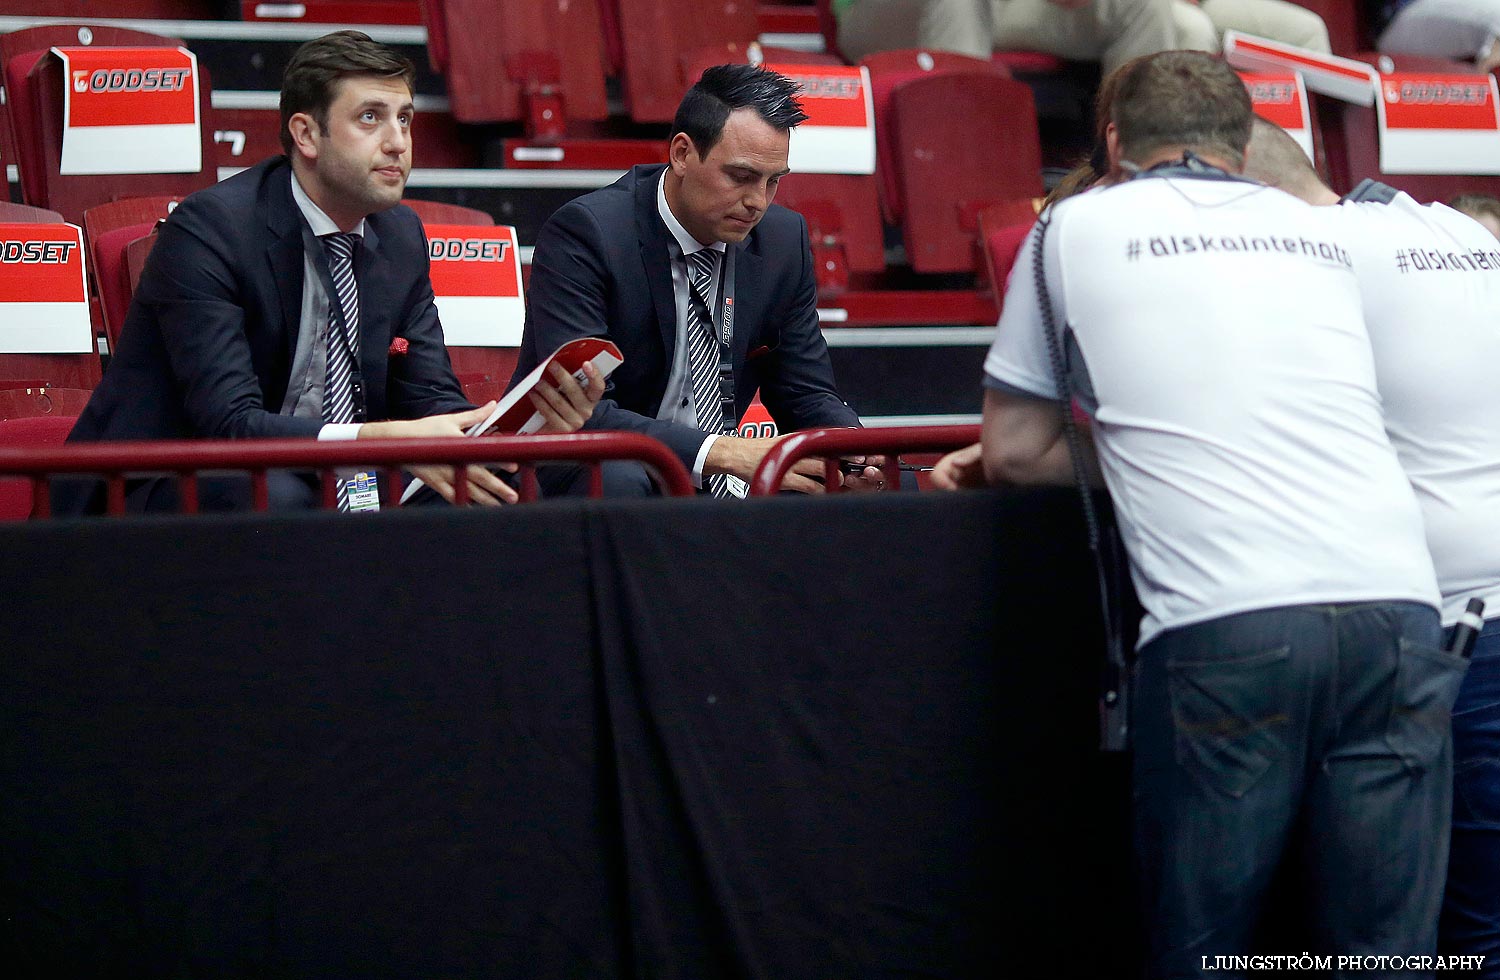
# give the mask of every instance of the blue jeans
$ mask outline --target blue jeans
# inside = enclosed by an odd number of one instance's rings
[[[1433,954],[1447,858],[1452,792],[1450,714],[1464,672],[1464,661],[1437,649],[1441,631],[1436,610],[1413,602],[1290,606],[1230,616],[1165,632],[1141,650],[1135,668],[1133,795],[1135,845],[1148,927],[1148,977],[1239,977],[1232,968],[1215,969],[1215,956],[1249,954],[1271,880],[1285,860],[1297,871],[1313,952],[1323,955]]]
[[[1445,952],[1486,955],[1484,980],[1500,979],[1500,617],[1488,620],[1473,651],[1471,663],[1453,712],[1455,782],[1448,882],[1440,926],[1440,948]]]

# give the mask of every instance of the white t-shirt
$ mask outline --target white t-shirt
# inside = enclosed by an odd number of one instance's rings
[[[1347,204],[1332,210],[1342,219],[1360,282],[1388,434],[1416,491],[1442,593],[1444,622],[1454,622],[1469,597],[1484,598],[1490,618],[1500,613],[1500,243],[1474,220],[1442,205],[1422,206],[1403,192],[1390,203]]]
[[[1143,606],[1142,645],[1164,630],[1250,610],[1310,603],[1408,599],[1437,607],[1438,595],[1416,501],[1384,431],[1372,357],[1350,257],[1336,236],[1332,217],[1272,188],[1237,180],[1151,176],[1070,199],[1057,206],[1047,235],[1044,266],[1057,323],[1073,331],[1092,389],[1097,447]],[[986,369],[987,384],[1046,398],[1056,397],[1034,280],[1034,230],[1015,266]]]

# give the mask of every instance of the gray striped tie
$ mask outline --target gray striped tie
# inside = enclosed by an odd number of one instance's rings
[[[696,413],[700,429],[716,435],[724,431],[724,420],[720,403],[718,382],[719,362],[719,345],[714,331],[711,294],[713,276],[721,254],[713,248],[702,248],[688,256],[689,299],[688,310],[689,367]],[[716,497],[729,497],[727,477],[721,474],[707,477],[705,481],[711,494]]]
[[[327,361],[323,399],[323,418],[326,423],[347,423],[355,421],[354,396],[352,378],[359,356],[359,306],[358,289],[353,266],[353,253],[360,240],[357,235],[338,233],[323,237],[338,305],[343,313],[343,332],[339,331],[339,318],[331,313],[326,346]],[[337,483],[339,511],[349,510],[345,481],[341,479]]]

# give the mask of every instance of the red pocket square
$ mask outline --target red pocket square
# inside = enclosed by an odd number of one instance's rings
[[[406,338],[398,337],[392,340],[388,350],[388,357],[404,357],[408,354],[409,344]]]
[[[757,358],[771,353],[772,348],[762,345],[750,351],[747,355],[746,361],[753,360]]]

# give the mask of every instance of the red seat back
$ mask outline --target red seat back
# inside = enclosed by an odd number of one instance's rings
[[[482,210],[444,202],[408,198],[401,201],[416,213],[424,224],[451,224],[490,227],[496,225],[493,217]]]
[[[897,85],[891,96],[886,138],[894,145],[895,180],[902,205],[900,221],[911,268],[922,273],[977,271],[982,266],[978,235],[978,212],[1000,200],[1035,197],[1042,195],[1040,141],[1031,90],[1024,84],[995,73],[936,73]]]
[[[199,115],[201,126],[201,169],[195,173],[83,175],[63,176],[60,172],[64,92],[62,62],[49,52],[27,52],[9,60],[4,69],[17,142],[18,165],[21,169],[23,194],[29,204],[52,208],[74,223],[81,223],[85,209],[120,198],[161,195],[184,196],[217,181],[213,136],[214,130],[210,100],[211,84],[204,66],[199,66]],[[24,75],[20,70],[28,61],[32,63]]]
[[[743,61],[749,44],[757,39],[759,31],[755,4],[736,0],[623,0],[616,2],[622,38],[622,82],[628,113],[638,122],[671,122],[678,104],[693,80],[684,76],[685,58],[702,48],[716,51],[717,63]]]
[[[544,115],[549,109],[569,120],[602,120],[608,118],[601,25],[597,0],[571,0],[565,3],[495,3],[491,0],[428,0],[422,4],[432,66],[444,75],[452,115],[461,122],[484,123],[527,120],[530,126],[556,127],[552,135],[560,135],[565,119]]]
[[[62,445],[76,421],[76,417],[46,415],[33,417],[0,419],[0,446],[13,447],[40,448]],[[0,520],[25,520],[32,514],[34,498],[31,484],[27,480],[0,478]]]
[[[111,229],[91,241],[90,251],[94,259],[95,281],[103,311],[103,319],[110,350],[116,349],[134,290],[127,263],[127,249],[134,242],[149,236],[154,227],[153,221]]]
[[[64,223],[63,217],[54,211],[6,201],[0,201],[0,223],[41,224]]]
[[[892,132],[891,117],[892,96],[896,88],[910,81],[945,72],[976,73],[990,73],[1009,78],[1008,69],[991,62],[949,52],[907,49],[874,53],[860,62],[869,69],[877,139],[877,165],[884,211],[887,220],[893,223],[900,220],[904,204],[897,179],[896,148]]]

